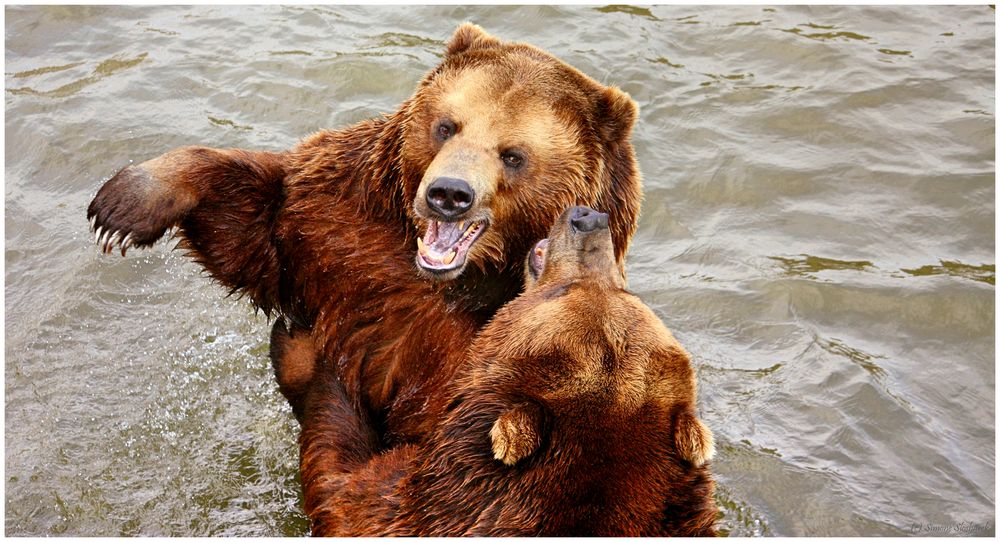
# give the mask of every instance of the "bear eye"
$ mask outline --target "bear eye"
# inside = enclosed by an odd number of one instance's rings
[[[501,158],[505,166],[511,169],[518,169],[524,164],[524,157],[520,152],[512,150],[501,152]]]
[[[446,119],[438,123],[434,131],[436,138],[440,141],[444,141],[452,137],[457,131],[457,127],[453,121]]]

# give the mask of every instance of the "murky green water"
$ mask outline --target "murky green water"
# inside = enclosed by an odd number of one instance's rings
[[[11,7],[6,9],[5,342],[5,532],[9,535],[300,535],[307,531],[298,495],[296,425],[275,387],[266,356],[268,324],[165,244],[124,259],[99,255],[86,228],[85,207],[101,182],[124,165],[188,143],[282,150],[319,128],[342,126],[395,108],[439,57],[443,42],[458,23],[472,19],[500,37],[538,44],[603,82],[621,85],[643,108],[634,139],[645,178],[644,212],[629,260],[630,283],[692,352],[699,370],[702,415],[718,437],[717,473],[724,528],[738,535],[836,535],[993,534],[995,495],[995,13],[991,7],[616,7],[244,8],[238,7]]]

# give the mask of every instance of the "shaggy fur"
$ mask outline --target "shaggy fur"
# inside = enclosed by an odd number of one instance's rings
[[[580,231],[571,221],[580,208],[572,209],[554,226],[540,278],[525,293],[502,308],[471,344],[467,368],[445,392],[439,423],[426,444],[401,446],[380,454],[376,434],[362,413],[353,408],[340,382],[322,370],[302,400],[301,468],[306,510],[312,521],[314,535],[346,536],[423,535],[536,536],[678,536],[713,535],[717,511],[707,464],[713,453],[712,434],[695,416],[695,382],[688,355],[653,313],[624,288],[624,279],[615,265],[608,228]],[[307,355],[313,349],[304,342],[275,359],[279,374],[300,348]]]
[[[101,188],[87,211],[102,250],[149,246],[175,225],[185,249],[218,281],[233,292],[246,295],[267,314],[278,313],[288,321],[276,323],[276,337],[312,329],[316,350],[346,387],[347,396],[367,413],[384,443],[418,442],[430,431],[423,404],[452,379],[473,334],[523,286],[522,262],[527,251],[567,205],[586,204],[609,213],[620,266],[640,212],[640,179],[629,138],[637,113],[633,100],[616,88],[603,86],[550,55],[529,45],[503,42],[466,23],[450,39],[442,62],[421,81],[412,97],[393,114],[339,130],[316,133],[288,152],[275,153],[193,147],[178,149],[118,173]],[[427,267],[418,256],[418,238],[431,242],[437,229],[455,231],[470,223],[483,232],[458,260],[458,268],[443,271]],[[430,186],[441,177],[464,179],[475,192],[475,200],[465,216],[444,216],[428,206]],[[281,389],[291,399],[300,398],[310,378],[300,375]]]

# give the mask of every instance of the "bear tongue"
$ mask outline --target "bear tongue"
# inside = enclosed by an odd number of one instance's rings
[[[445,223],[434,221],[429,221],[424,237],[418,239],[418,252],[424,262],[432,267],[449,266],[464,249],[460,246],[465,230],[466,223]]]
[[[465,230],[465,223],[453,223],[433,221],[424,238],[424,244],[440,254],[446,253],[450,249],[460,240]]]

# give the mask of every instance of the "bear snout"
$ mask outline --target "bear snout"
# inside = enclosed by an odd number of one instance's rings
[[[475,200],[475,192],[471,185],[464,180],[450,177],[438,177],[429,186],[426,193],[426,202],[429,208],[444,218],[459,218],[471,209]]]
[[[586,206],[578,206],[573,208],[570,213],[569,220],[572,226],[579,232],[590,232],[595,230],[608,228],[608,214],[599,212]]]

